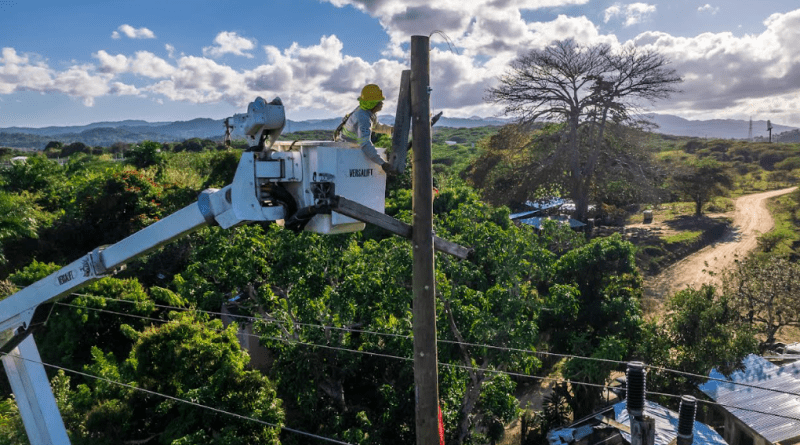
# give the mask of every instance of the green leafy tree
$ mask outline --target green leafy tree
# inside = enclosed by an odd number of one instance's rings
[[[407,241],[393,236],[360,234],[323,237],[308,233],[297,234],[274,226],[256,226],[227,231],[212,229],[202,235],[205,242],[194,250],[189,268],[175,279],[177,293],[207,309],[216,311],[231,298],[264,320],[256,326],[275,359],[270,371],[296,424],[314,433],[359,443],[413,442],[413,370],[408,362],[340,350],[344,349],[406,357],[411,357],[413,343],[406,337],[411,330],[411,256]],[[474,262],[457,262],[440,255],[437,283],[440,338],[451,341],[533,349],[538,339],[537,326],[539,299],[535,283],[546,278],[555,254],[546,250],[553,240],[541,240],[528,228],[511,225],[507,209],[492,209],[478,202],[476,194],[465,189],[443,190],[434,204],[439,235],[476,249]],[[497,379],[496,369],[537,370],[540,363],[530,354],[452,344],[440,346],[441,362],[457,364],[442,380],[442,406],[450,440],[473,443],[471,436],[478,427],[492,427],[515,417],[517,407],[509,389],[504,398],[497,395],[497,390],[514,384]],[[401,219],[410,218],[410,192],[400,189],[387,204],[387,212]],[[384,333],[395,336],[378,336],[363,331]]]
[[[134,170],[112,171],[82,182],[66,206],[64,215],[46,235],[52,249],[48,254],[54,261],[67,263],[100,245],[114,243],[158,220],[162,215],[163,187],[156,183],[141,172]],[[63,243],[64,239],[70,239],[70,244]]]
[[[36,218],[37,209],[30,199],[25,199],[27,197],[0,191],[0,264],[6,263],[6,259],[3,253],[3,245],[10,240],[18,239],[26,237],[34,238],[37,237],[38,222]]]
[[[444,191],[437,199],[434,209],[439,220],[438,229],[440,235],[474,248],[473,262],[456,261],[444,255],[438,257],[440,276],[437,280],[437,291],[440,304],[439,338],[452,343],[438,347],[441,362],[458,363],[463,367],[455,371],[466,383],[457,393],[459,399],[446,401],[457,405],[457,424],[454,437],[456,443],[472,443],[471,435],[474,429],[486,428],[495,434],[489,440],[498,440],[501,433],[497,426],[507,423],[517,416],[516,400],[508,398],[517,384],[500,377],[495,371],[509,369],[532,374],[542,365],[534,355],[492,348],[468,346],[468,344],[492,345],[521,350],[535,350],[537,343],[540,300],[535,284],[545,279],[556,255],[544,248],[545,244],[530,228],[511,224],[507,209],[492,209],[478,201],[474,193],[464,189]],[[507,388],[506,396],[491,395],[498,387]],[[495,404],[487,405],[487,396],[495,400]]]
[[[28,440],[16,402],[13,398],[0,399],[0,445],[17,445],[27,443]]]
[[[557,351],[580,356],[620,361],[629,356],[639,335],[642,323],[640,303],[641,299],[641,277],[636,269],[633,245],[616,235],[608,238],[596,238],[586,245],[567,252],[555,262],[547,306],[542,316],[541,327],[550,337],[551,347]],[[566,362],[563,375],[569,379],[597,384],[603,384],[614,366],[602,362],[572,359]],[[582,417],[595,409],[601,395],[599,390],[585,386],[575,386],[573,390],[572,407],[576,417]]]
[[[92,154],[92,149],[88,146],[82,142],[74,142],[62,147],[61,150],[60,155],[66,157],[70,157],[75,154]]]
[[[532,124],[507,124],[496,134],[479,143],[480,151],[465,173],[465,177],[482,192],[482,196],[492,204],[518,207],[526,201],[559,196],[574,198],[570,191],[570,167],[562,146],[564,125],[549,124],[537,130]],[[643,142],[641,131],[615,124],[606,131],[605,140],[595,162],[597,166],[591,180],[587,180],[587,202],[606,203],[619,206],[657,200],[660,194],[658,186],[664,177],[663,171],[653,159],[653,150]]]
[[[130,441],[150,441],[155,439],[159,443],[186,444],[200,443],[217,444],[250,444],[254,443],[277,444],[284,414],[272,383],[258,372],[245,369],[250,358],[240,348],[236,335],[236,324],[224,330],[220,321],[203,322],[189,314],[183,314],[166,324],[139,332],[129,328],[128,334],[136,339],[127,361],[119,364],[113,355],[92,347],[93,362],[84,368],[87,373],[116,382],[136,382],[135,387],[258,420],[262,423],[235,417],[170,399],[156,396],[102,380],[88,380],[71,393],[69,402],[79,415],[70,416],[68,427],[75,444],[115,444]]]
[[[52,161],[41,155],[35,155],[27,158],[25,162],[15,162],[5,168],[0,170],[0,176],[4,185],[5,190],[12,192],[51,193],[53,189],[59,182],[64,180],[63,171],[62,167],[56,162]]]
[[[163,160],[161,152],[161,143],[150,141],[143,141],[143,142],[135,146],[126,153],[126,161],[138,168],[144,168],[155,165],[159,165]]]
[[[688,288],[673,295],[666,303],[664,321],[649,321],[644,325],[642,339],[637,345],[636,355],[647,364],[705,376],[714,368],[727,375],[740,368],[742,358],[756,351],[758,343],[755,337],[753,328],[742,320],[731,298],[725,295],[718,295],[713,286],[704,285],[699,289]],[[659,388],[661,392],[681,394],[694,390],[695,385],[703,383],[703,379],[667,372],[655,371],[648,378],[648,385]]]
[[[711,158],[704,158],[696,161],[691,161],[677,166],[671,178],[671,182],[675,190],[695,203],[695,216],[702,216],[702,208],[712,197],[722,195],[733,183],[732,178],[724,164]]]
[[[112,352],[117,356],[126,356],[131,348],[131,340],[119,330],[123,324],[141,330],[150,323],[141,317],[153,317],[158,315],[153,301],[136,279],[122,279],[107,277],[82,288],[79,292],[64,298],[61,303],[53,306],[45,328],[36,332],[36,340],[43,360],[50,363],[55,363],[72,368],[78,368],[91,360],[91,347],[98,347],[107,352]],[[9,276],[9,282],[20,288],[30,285],[59,270],[60,266],[50,263],[34,262]],[[159,302],[164,303],[163,293],[155,288],[152,293],[160,297]],[[114,316],[102,311],[110,311],[117,314]],[[172,299],[170,303],[181,303]],[[126,319],[123,314],[131,314]]]
[[[222,151],[214,154],[209,161],[211,168],[209,175],[203,185],[203,189],[210,187],[222,187],[233,182],[233,180],[241,155],[239,151]]]

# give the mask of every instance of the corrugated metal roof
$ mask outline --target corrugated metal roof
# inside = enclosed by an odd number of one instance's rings
[[[556,216],[552,217],[536,217],[524,219],[518,221],[523,224],[530,225],[538,229],[541,229],[544,220],[553,220],[563,224],[567,224],[568,223],[571,228],[576,228],[580,227],[585,226],[585,224],[577,220],[563,216]]]
[[[744,359],[745,370],[734,372],[729,380],[733,383],[710,381],[700,386],[700,390],[718,403],[745,408],[752,408],[764,412],[800,418],[800,361],[782,366],[778,366],[757,355],[750,355]],[[800,421],[732,408],[724,408],[768,441],[773,443],[800,437]],[[766,388],[790,392],[797,395],[786,394],[733,384],[736,383],[745,383]],[[713,369],[709,376],[719,379],[726,379],[723,375]]]
[[[677,437],[679,417],[677,413],[656,403],[645,400],[645,415],[654,418],[656,426],[655,441],[655,445],[669,445],[671,441]],[[718,433],[708,426],[700,422],[695,421],[693,432],[693,445],[729,445],[725,441]],[[615,416],[617,422],[629,425],[630,421],[626,407],[626,401],[622,401],[614,405]],[[630,433],[623,431],[619,431],[627,441],[631,441]]]
[[[518,213],[515,213],[510,215],[510,219],[513,220],[530,217],[540,212],[542,210],[532,210],[528,211]]]
[[[554,198],[536,201],[526,201],[525,205],[533,209],[540,210],[544,210],[560,206],[570,201],[563,198],[558,198],[554,197]]]

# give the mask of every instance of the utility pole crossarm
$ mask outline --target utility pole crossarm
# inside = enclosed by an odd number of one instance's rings
[[[403,222],[363,205],[348,199],[339,196],[334,199],[334,204],[332,210],[363,222],[375,225],[393,233],[408,239],[412,239],[413,227]],[[434,236],[434,249],[461,259],[468,259],[472,253],[472,249],[464,247],[460,245],[436,236]]]

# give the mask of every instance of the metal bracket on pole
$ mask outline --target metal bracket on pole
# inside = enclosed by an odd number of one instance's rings
[[[12,389],[16,397],[16,401],[21,417],[25,420],[24,425],[29,439],[32,444],[53,445],[68,445],[70,442],[53,393],[33,337],[29,335],[23,340],[8,354],[3,356],[2,361]]]

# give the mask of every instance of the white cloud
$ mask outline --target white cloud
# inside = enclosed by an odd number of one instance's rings
[[[624,5],[618,3],[608,8],[604,12],[604,20],[607,24],[611,20],[620,17],[624,18],[624,26],[631,26],[648,20],[656,11],[656,6],[644,3],[635,3]]]
[[[210,57],[219,57],[225,54],[232,54],[249,58],[253,58],[252,54],[246,52],[255,48],[257,43],[253,40],[238,36],[236,32],[221,32],[216,37],[214,41],[215,45],[203,48],[203,55]]]
[[[719,7],[715,7],[709,4],[705,4],[705,5],[697,8],[698,12],[703,13],[709,13],[713,15],[717,14],[720,10],[720,8]]]
[[[607,23],[613,18],[617,16],[622,15],[623,11],[620,4],[615,4],[608,8],[604,12],[604,22]]]
[[[136,29],[132,26],[127,24],[123,24],[117,29],[119,30],[113,32],[111,37],[115,39],[121,38],[120,32],[129,38],[134,39],[151,39],[156,38],[155,34],[149,29],[144,27]]]
[[[175,51],[176,51],[174,46],[170,44],[166,44],[165,47],[165,48],[168,53],[168,57],[170,58],[174,58],[175,56]]]
[[[248,96],[245,86],[244,75],[230,67],[218,64],[210,59],[192,56],[185,56],[178,59],[178,66],[169,78],[143,89],[161,94],[170,99],[198,103],[210,103],[224,101],[238,103]]]
[[[135,86],[122,83],[123,82],[113,82],[110,86],[110,93],[121,96],[124,95],[135,95],[140,96],[141,94],[139,90]]]
[[[0,60],[0,94],[9,94],[20,91],[32,91],[44,93],[61,93],[72,97],[81,98],[85,106],[93,106],[95,98],[119,92],[129,95],[131,90],[120,85],[110,86],[110,82],[114,75],[109,73],[97,73],[95,67],[91,65],[74,65],[62,71],[53,70],[44,63],[35,61],[36,55],[20,55],[12,48],[3,48]]]
[[[683,92],[662,104],[673,110],[686,110],[699,116],[715,114],[719,116],[745,118],[750,114],[771,113],[776,121],[781,116],[797,121],[796,105],[798,105],[797,85],[800,85],[800,9],[786,14],[773,14],[764,23],[766,28],[761,34],[736,36],[732,33],[706,33],[693,37],[677,37],[658,32],[646,32],[634,39],[633,43],[642,48],[656,50],[673,61],[673,67],[686,79],[681,88]]]
[[[115,56],[111,56],[106,52],[101,50],[93,55],[101,62],[99,68],[101,72],[117,74],[122,73],[132,73],[151,78],[162,78],[167,77],[175,72],[175,68],[164,60],[147,51],[137,51],[134,57],[129,57],[119,54]]]
[[[489,54],[494,55],[499,51],[514,52],[531,41],[541,39],[533,35],[522,15],[522,11],[551,7],[587,4],[589,0],[445,0],[432,3],[428,0],[326,0],[338,7],[352,6],[378,19],[391,40],[383,54],[393,57],[408,57],[402,48],[407,44],[410,35],[428,35],[437,30],[442,31],[450,37],[459,48],[463,48],[467,54]]]

